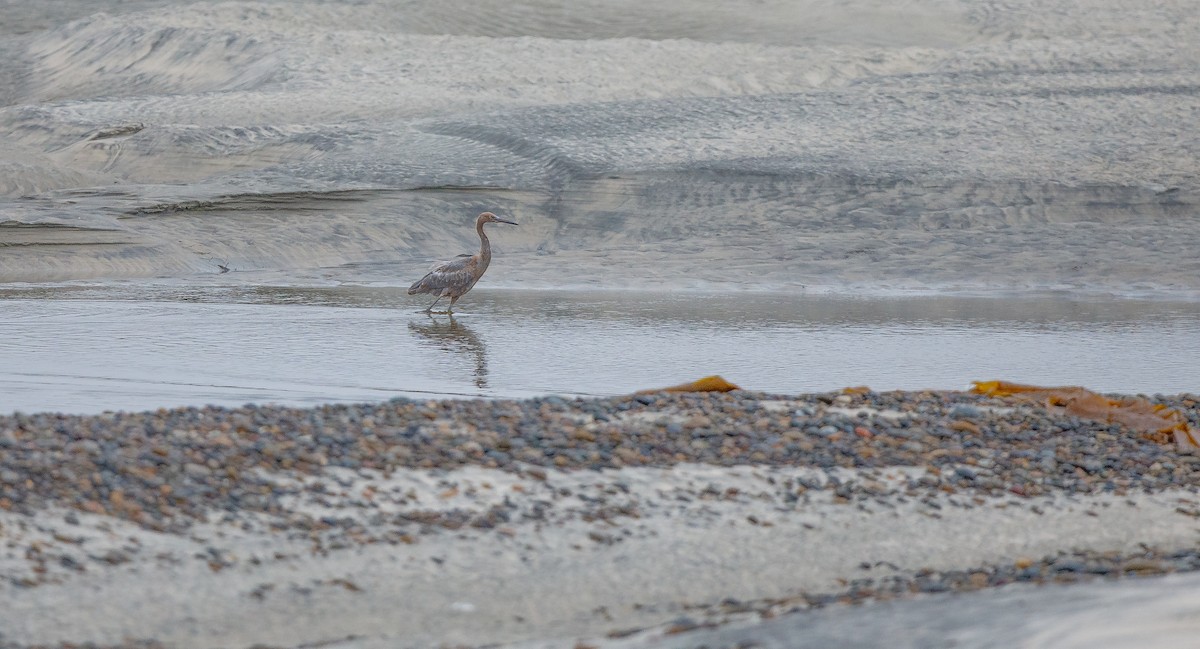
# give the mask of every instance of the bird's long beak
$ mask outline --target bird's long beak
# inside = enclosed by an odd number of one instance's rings
[[[501,223],[509,224],[514,225],[519,225],[518,223],[511,221],[496,218],[495,221]]]

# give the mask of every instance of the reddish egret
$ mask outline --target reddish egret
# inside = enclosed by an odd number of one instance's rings
[[[451,297],[450,304],[445,313],[452,313],[452,308],[459,298],[468,292],[484,274],[491,260],[490,242],[484,231],[484,225],[493,222],[517,225],[517,223],[499,218],[491,212],[483,212],[477,218],[476,229],[481,241],[480,251],[473,255],[459,255],[456,259],[438,264],[425,276],[411,285],[408,291],[410,295],[422,293],[436,294],[437,298],[424,312],[431,313],[434,306],[444,297]]]

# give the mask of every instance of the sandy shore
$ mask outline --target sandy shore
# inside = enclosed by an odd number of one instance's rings
[[[1194,549],[1198,538],[1194,516],[1176,510],[1200,499],[1187,489],[1120,497],[1108,495],[1023,499],[940,496],[921,502],[883,499],[863,505],[835,504],[832,492],[822,492],[802,506],[786,503],[780,484],[810,471],[747,467],[690,466],[569,473],[549,471],[545,481],[479,469],[436,473],[409,470],[385,479],[335,474],[320,477],[338,485],[329,498],[307,497],[290,509],[338,519],[363,517],[362,490],[377,489],[378,511],[404,511],[414,501],[436,510],[483,510],[506,498],[518,504],[518,519],[542,502],[550,503],[542,521],[513,521],[492,532],[470,528],[437,532],[416,542],[337,548],[299,536],[243,529],[244,521],[199,525],[180,535],[153,533],[105,517],[75,514],[67,524],[61,511],[30,518],[3,516],[5,540],[23,547],[39,546],[44,557],[75,555],[84,572],[50,560],[49,583],[30,588],[8,586],[3,619],[7,641],[19,643],[90,642],[119,644],[125,638],[147,638],[182,647],[297,646],[354,637],[349,646],[472,646],[535,640],[559,647],[584,638],[664,626],[686,617],[695,627],[809,607],[807,595],[843,595],[851,581],[912,581],[915,571],[989,573],[1027,557],[1055,557],[1061,552],[1141,556],[1145,546]],[[588,519],[597,498],[634,513]],[[0,563],[10,580],[30,569],[27,553]]]
[[[1200,568],[1196,458],[1138,438],[1134,432],[1057,415],[1036,406],[953,393],[904,393],[787,397],[734,393],[568,401],[554,398],[516,402],[408,402],[302,410],[273,408],[185,410],[78,417],[35,415],[1,418],[0,515],[0,627],[6,648],[65,642],[158,642],[172,647],[313,646],[371,647],[520,644],[524,646],[570,646],[576,641],[617,646],[686,646],[687,634],[725,628],[754,637],[753,624],[851,602],[885,600],[1018,584],[1157,575]]]

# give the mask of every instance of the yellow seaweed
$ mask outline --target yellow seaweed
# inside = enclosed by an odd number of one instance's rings
[[[720,376],[716,375],[711,375],[691,382],[663,388],[637,391],[635,394],[647,394],[661,392],[727,392],[740,389],[740,387],[727,381]]]
[[[1191,451],[1200,448],[1196,434],[1191,428],[1182,413],[1139,397],[1110,398],[1078,386],[1045,387],[994,380],[990,381],[975,381],[970,392],[995,397],[1010,397],[1041,402],[1048,407],[1079,417],[1107,423],[1118,423],[1139,432],[1143,437],[1159,443],[1174,442],[1178,449]]]

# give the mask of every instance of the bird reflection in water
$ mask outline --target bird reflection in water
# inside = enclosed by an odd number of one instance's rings
[[[430,315],[427,323],[409,322],[409,329],[418,336],[437,348],[456,354],[470,357],[474,365],[474,385],[479,388],[487,388],[487,362],[485,345],[471,329],[457,321],[452,315],[448,317],[448,321],[442,321]]]

